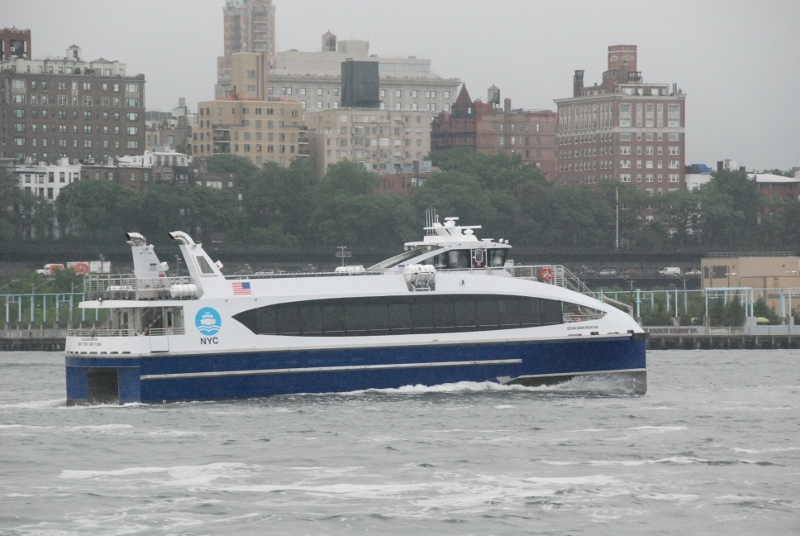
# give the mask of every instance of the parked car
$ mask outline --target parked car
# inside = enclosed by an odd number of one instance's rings
[[[694,268],[692,269],[688,269],[685,273],[686,276],[700,276],[702,273],[700,269]]]
[[[625,276],[629,276],[638,275],[638,271],[637,270],[632,268],[624,269],[621,273],[621,275]]]
[[[681,269],[678,267],[665,267],[659,270],[658,269],[658,273],[663,276],[680,276],[681,274]]]
[[[604,268],[600,270],[599,275],[604,276],[612,276],[617,274],[617,273],[616,269],[612,268]]]
[[[589,269],[584,269],[580,274],[580,275],[587,276],[594,276],[598,275],[597,271],[595,269],[587,268]]]

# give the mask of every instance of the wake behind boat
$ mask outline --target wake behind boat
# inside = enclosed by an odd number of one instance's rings
[[[507,241],[476,238],[473,226],[459,226],[455,217],[444,222],[430,221],[422,241],[406,243],[403,253],[368,268],[346,267],[331,273],[267,274],[260,276],[228,276],[186,232],[169,233],[179,246],[190,276],[173,277],[143,236],[133,232],[127,235],[134,259],[134,273],[128,276],[101,274],[86,276],[86,294],[80,308],[105,310],[109,321],[104,326],[69,331],[66,343],[67,403],[154,402],[247,398],[296,393],[322,393],[471,381],[530,386],[557,385],[578,378],[602,379],[615,390],[638,394],[646,392],[645,333],[630,315],[608,304],[561,286],[565,270],[558,266],[541,267],[535,281],[512,276],[513,269],[506,267]]]

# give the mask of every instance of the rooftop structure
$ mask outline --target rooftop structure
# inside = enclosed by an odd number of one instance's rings
[[[4,61],[17,58],[24,59],[30,59],[32,54],[31,49],[31,32],[29,29],[23,30],[13,27],[11,28],[4,28],[0,29],[0,61]]]

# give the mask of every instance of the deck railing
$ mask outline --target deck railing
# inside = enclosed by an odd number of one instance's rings
[[[67,330],[67,335],[73,337],[87,337],[91,338],[102,337],[132,337],[142,335],[158,336],[181,335],[185,335],[185,328],[181,327],[175,327],[173,328],[152,328],[144,332],[138,331],[128,328],[117,329],[105,328],[80,328]]]
[[[84,282],[85,300],[105,299],[103,300],[126,299],[143,300],[170,299],[170,287],[177,284],[190,284],[194,281],[187,276],[137,279],[133,274],[125,275],[105,274],[86,275]]]

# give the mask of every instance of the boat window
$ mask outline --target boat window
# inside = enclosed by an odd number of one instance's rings
[[[447,261],[449,268],[454,269],[469,268],[469,259],[468,250],[452,250],[447,252]]]
[[[429,245],[431,246],[424,246],[416,247],[390,258],[368,268],[368,270],[378,270],[391,268],[415,257],[438,248],[438,246]]]
[[[468,269],[470,266],[470,250],[450,250],[428,258],[423,260],[419,264],[433,265],[437,270],[442,269]]]
[[[205,275],[214,273],[214,271],[210,264],[208,263],[207,259],[203,256],[197,255],[199,256],[195,256],[197,264],[199,268],[201,273]]]
[[[488,251],[488,260],[489,266],[494,267],[502,267],[504,266],[507,253],[508,250],[504,248],[495,248]]]
[[[571,322],[575,322],[599,319],[603,317],[605,313],[596,309],[582,305],[567,302],[563,302],[562,307],[562,321],[566,323]]]
[[[473,267],[478,268],[485,267],[485,249],[473,249],[472,252]]]
[[[256,334],[294,336],[369,336],[407,334],[488,331],[550,325],[573,321],[574,310],[570,309],[570,319],[562,309],[562,302],[532,297],[497,295],[434,295],[421,293],[413,296],[392,296],[314,300],[270,305],[236,314],[234,318]]]

